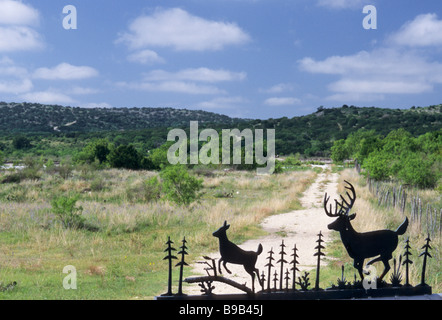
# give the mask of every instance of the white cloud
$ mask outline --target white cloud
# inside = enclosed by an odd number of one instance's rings
[[[40,36],[37,32],[30,28],[25,26],[15,26],[1,27],[0,25],[0,52],[6,52],[21,51],[39,49],[43,47],[43,44]]]
[[[120,35],[116,42],[122,42],[128,44],[131,49],[138,49],[152,47],[170,47],[179,51],[183,50],[190,51],[221,50],[228,45],[236,45],[248,42],[250,38],[245,32],[234,23],[213,21],[208,20],[192,15],[185,11],[179,8],[174,8],[170,9],[157,9],[151,16],[140,16],[131,23],[129,27],[129,32]]]
[[[354,103],[364,101],[380,101],[385,99],[385,95],[379,94],[375,94],[355,93],[338,93],[330,95],[325,100],[343,102],[350,103]]]
[[[18,94],[30,91],[33,87],[33,83],[30,79],[28,71],[24,68],[16,65],[14,61],[7,57],[3,57],[0,61],[0,93],[7,93]]]
[[[21,79],[19,80],[0,80],[0,93],[7,93],[18,94],[30,91],[33,87],[33,83],[28,79]]]
[[[70,95],[71,94],[78,95],[84,95],[95,94],[100,92],[100,90],[95,89],[91,88],[81,87],[76,86],[69,90]]]
[[[245,72],[233,72],[226,70],[221,69],[217,70],[210,69],[206,68],[191,68],[181,70],[175,73],[168,72],[163,70],[156,70],[152,71],[145,75],[144,79],[148,81],[186,81],[209,82],[237,81],[244,80],[247,76]]]
[[[191,82],[181,81],[163,81],[161,82],[141,82],[143,83],[133,82],[129,83],[123,82],[117,83],[117,86],[132,89],[153,92],[168,92],[188,94],[198,95],[199,94],[222,94],[226,92],[214,86],[208,85],[203,85]]]
[[[339,75],[341,79],[328,85],[328,89],[332,92],[362,97],[363,96],[379,97],[379,94],[418,94],[432,91],[435,85],[442,83],[442,64],[438,62],[429,61],[424,55],[409,51],[404,52],[398,49],[389,48],[391,49],[378,49],[370,52],[362,51],[356,54],[347,56],[333,56],[321,61],[316,61],[311,58],[305,58],[299,61],[300,69],[311,73]],[[333,99],[338,98],[334,94]]]
[[[39,12],[35,9],[30,6],[23,3],[19,1],[5,0],[0,0],[0,24],[15,25],[37,25],[39,21]]]
[[[360,8],[362,10],[363,6],[370,3],[373,4],[373,1],[367,0],[318,0],[317,4],[320,6],[326,7],[334,9]]]
[[[432,90],[433,86],[426,81],[400,80],[386,80],[384,81],[380,79],[368,80],[353,79],[349,78],[340,80],[329,85],[328,87],[331,91],[335,92],[367,94],[416,94],[428,92]]]
[[[178,72],[170,72],[163,70],[154,70],[148,73],[144,74],[142,82],[132,82],[130,83],[122,82],[116,85],[132,89],[154,92],[171,92],[189,94],[205,94],[209,95],[218,94],[225,94],[225,91],[213,85],[213,83],[244,80],[247,76],[245,72],[234,72],[222,69],[217,70],[206,68],[190,68],[177,71]]]
[[[196,105],[197,108],[208,109],[241,109],[242,106],[248,102],[247,100],[241,97],[218,97],[211,100],[201,102]]]
[[[33,76],[37,79],[54,80],[73,80],[84,79],[98,76],[98,71],[91,67],[85,66],[74,66],[70,64],[66,63],[62,63],[52,68],[40,68],[35,71]]]
[[[44,104],[58,104],[75,103],[75,100],[74,100],[70,97],[62,93],[56,92],[57,91],[47,90],[49,91],[30,92],[22,95],[21,98],[27,101]]]
[[[298,104],[302,101],[300,99],[292,97],[271,97],[273,98],[269,98],[264,101],[264,104],[271,106],[278,106],[291,105]]]
[[[292,91],[294,86],[292,85],[294,84],[286,83],[279,83],[267,89],[261,89],[259,90],[260,92],[273,94],[285,92],[290,91]]]
[[[113,106],[105,102],[100,102],[102,103],[86,103],[80,104],[80,107],[85,108],[104,108],[106,109],[113,108]]]
[[[396,45],[401,45],[415,47],[438,46],[442,46],[442,20],[439,20],[435,12],[430,14],[426,14],[418,15],[415,19],[404,24],[399,31],[391,36],[389,40]]]
[[[135,62],[143,64],[147,64],[149,65],[159,63],[163,63],[166,61],[161,57],[154,51],[147,49],[144,50],[135,52],[129,55],[127,59],[131,62]]]
[[[5,0],[0,0],[0,52],[6,52],[23,51],[39,49],[43,47],[43,42],[41,36],[30,26],[36,26],[39,21],[39,12],[30,6],[19,1]]]

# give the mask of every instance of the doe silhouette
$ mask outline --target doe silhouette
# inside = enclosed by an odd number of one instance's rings
[[[220,273],[222,273],[221,266],[221,262],[228,273],[231,274],[231,271],[227,268],[226,264],[229,263],[242,265],[247,273],[251,275],[252,281],[252,290],[254,293],[254,284],[255,274],[257,275],[258,281],[260,281],[259,270],[255,266],[257,259],[258,255],[262,254],[263,248],[260,243],[256,252],[252,251],[246,251],[240,248],[235,244],[228,240],[226,232],[229,229],[230,225],[228,225],[226,220],[223,225],[218,230],[213,233],[213,236],[219,238],[219,246],[221,257],[218,262],[218,268]]]

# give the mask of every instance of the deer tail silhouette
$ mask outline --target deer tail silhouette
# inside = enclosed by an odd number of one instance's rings
[[[262,253],[263,249],[262,244],[259,244],[257,252],[257,255],[260,255]]]
[[[395,232],[397,235],[402,235],[406,232],[408,225],[409,221],[408,223],[408,218],[406,217],[404,221],[398,228]]]

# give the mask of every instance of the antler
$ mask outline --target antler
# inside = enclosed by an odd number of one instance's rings
[[[340,202],[341,210],[345,210],[345,214],[349,215],[348,214],[354,203],[356,199],[356,193],[354,188],[352,184],[345,180],[344,181],[350,186],[345,186],[346,189],[351,191],[352,193],[352,197],[347,191],[346,194],[350,201],[350,203],[347,202],[341,194],[340,196],[342,200],[341,204]],[[344,202],[345,204],[347,206],[344,206]]]
[[[349,199],[350,203],[346,201],[342,195],[339,195],[343,202],[339,203],[335,198],[335,209],[333,214],[332,211],[332,204],[329,205],[330,210],[327,210],[327,204],[330,198],[331,197],[327,197],[327,193],[325,194],[324,199],[324,209],[326,213],[329,217],[337,217],[343,215],[348,215],[348,214],[354,203],[356,199],[356,195],[355,190],[352,184],[345,180],[344,181],[350,186],[345,186],[346,189],[351,191],[352,195],[351,195],[347,192],[346,191],[347,196]],[[338,206],[340,207],[339,212],[338,210]]]

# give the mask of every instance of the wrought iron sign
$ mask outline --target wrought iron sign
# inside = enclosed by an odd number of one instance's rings
[[[346,280],[344,266],[342,266],[341,277],[329,288],[323,289],[319,287],[320,277],[321,259],[325,256],[323,234],[319,232],[314,255],[317,259],[315,279],[310,279],[310,273],[305,271],[301,274],[298,267],[299,263],[298,249],[294,243],[290,250],[283,239],[277,251],[271,248],[267,252],[265,268],[261,273],[256,267],[257,258],[265,251],[261,243],[255,251],[245,251],[228,239],[227,232],[230,226],[227,221],[212,234],[219,242],[220,259],[216,259],[206,256],[199,263],[206,266],[205,270],[207,275],[183,278],[183,268],[189,265],[185,260],[188,248],[186,238],[182,239],[177,258],[172,252],[176,250],[169,236],[164,252],[168,253],[164,258],[168,263],[168,279],[167,292],[155,299],[160,300],[199,300],[204,299],[249,300],[336,299],[394,296],[406,296],[432,294],[432,288],[425,281],[425,277],[428,260],[431,256],[430,236],[426,239],[419,257],[423,258],[420,284],[411,286],[409,276],[409,265],[413,263],[410,251],[410,239],[405,240],[404,251],[397,262],[392,256],[398,245],[398,235],[402,235],[407,231],[408,218],[395,231],[381,230],[359,233],[352,227],[351,222],[357,214],[349,214],[356,200],[356,193],[352,184],[346,181],[346,197],[340,195],[340,201],[334,199],[334,209],[326,193],[323,202],[325,214],[336,219],[328,228],[339,232],[344,246],[348,254],[354,261],[354,267],[358,272],[360,279],[355,276],[353,282]],[[250,275],[251,285],[241,284],[224,276],[222,268],[230,274],[227,264],[242,265],[246,273]],[[367,267],[375,262],[382,261],[385,268],[379,278],[363,269],[364,261],[369,258],[373,258],[367,263]],[[243,292],[243,294],[216,294],[216,282],[224,283]],[[202,295],[187,295],[183,293],[183,283],[198,283]],[[173,272],[174,268],[179,267],[177,293],[172,293]],[[383,279],[391,268],[390,262],[393,258],[393,271],[388,282]],[[180,260],[174,266],[172,260]],[[405,267],[405,279],[401,267]],[[255,283],[261,288],[256,290]]]

